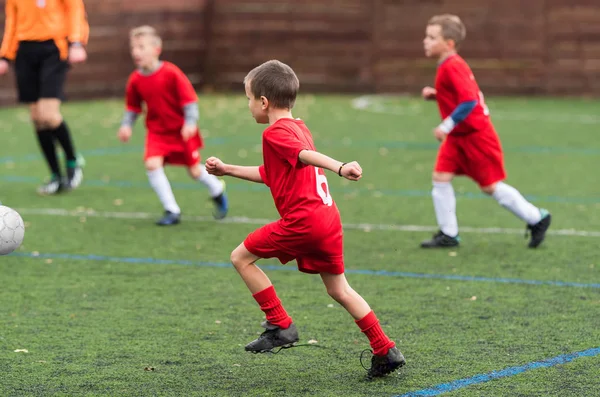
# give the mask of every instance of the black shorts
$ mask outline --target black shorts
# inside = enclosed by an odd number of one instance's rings
[[[20,41],[15,62],[15,68],[17,83],[19,101],[23,103],[33,103],[37,101],[41,98],[57,98],[64,101],[64,84],[66,80],[66,76],[69,66],[68,62],[61,59],[59,51],[53,40],[43,41],[44,42],[26,41]]]

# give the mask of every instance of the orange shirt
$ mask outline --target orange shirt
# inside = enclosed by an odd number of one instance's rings
[[[62,60],[67,60],[69,42],[79,42],[86,45],[89,33],[89,27],[84,7],[83,0],[6,0],[5,11],[6,16],[4,37],[0,51],[0,56],[14,61],[20,41],[39,41],[54,40],[59,50]]]

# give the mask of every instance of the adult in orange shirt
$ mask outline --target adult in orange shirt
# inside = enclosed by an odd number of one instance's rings
[[[64,98],[64,85],[69,65],[84,62],[87,56],[84,46],[88,41],[89,28],[82,0],[6,0],[5,11],[5,28],[3,41],[0,50],[0,75],[7,74],[10,62],[14,62],[19,101],[29,104],[31,117],[36,130],[39,143],[52,175],[49,181],[38,188],[38,193],[46,195],[77,188],[81,183],[83,176],[82,161],[78,161],[69,130],[60,112],[61,102]],[[66,163],[66,178],[61,173],[55,147],[56,140],[60,143],[65,153]]]

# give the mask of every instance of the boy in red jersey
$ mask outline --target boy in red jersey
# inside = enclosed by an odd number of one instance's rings
[[[466,28],[457,16],[445,14],[431,18],[427,26],[424,47],[426,56],[440,59],[434,88],[426,86],[421,93],[426,100],[436,99],[443,122],[434,129],[434,135],[441,143],[433,175],[433,188],[432,193],[436,217],[440,230],[432,239],[420,243],[423,248],[451,247],[459,245],[458,228],[456,214],[456,199],[451,182],[455,175],[466,175],[478,183],[483,192],[493,197],[502,206],[524,221],[531,233],[529,248],[536,248],[542,243],[551,222],[551,215],[547,210],[538,208],[529,202],[514,188],[503,182],[506,177],[503,161],[503,153],[499,139],[491,122],[488,109],[484,102],[484,98],[467,63],[457,53],[458,47],[466,35]]]
[[[142,111],[142,101],[146,106],[146,121],[147,133],[144,159],[150,184],[158,196],[165,210],[164,216],[156,223],[161,226],[179,224],[181,212],[163,168],[164,164],[169,164],[186,166],[192,178],[206,185],[216,208],[213,216],[217,219],[225,218],[228,210],[228,202],[223,182],[203,170],[198,151],[204,145],[197,126],[198,117],[197,96],[190,82],[183,72],[174,64],[159,60],[162,42],[154,27],[143,26],[133,29],[130,34],[131,52],[138,70],[132,73],[127,84],[126,93],[126,112],[117,135],[121,141],[126,142],[130,139],[136,118]]]
[[[245,350],[256,353],[270,351],[274,348],[290,346],[299,340],[296,327],[282,305],[269,278],[255,263],[262,258],[276,258],[283,264],[295,259],[301,272],[320,275],[329,295],[346,309],[369,340],[374,353],[368,374],[369,378],[384,376],[405,364],[404,357],[382,330],[377,318],[365,300],[349,286],[344,274],[343,247],[343,233],[339,211],[330,194],[324,168],[350,180],[357,181],[362,177],[362,170],[357,162],[341,163],[316,151],[311,134],[303,121],[293,118],[291,113],[299,87],[299,82],[293,70],[287,65],[273,60],[256,67],[243,79],[251,113],[257,123],[271,125],[262,133],[263,165],[250,167],[226,164],[217,158],[211,157],[205,162],[208,173],[219,176],[227,175],[254,182],[265,184],[269,187],[281,219],[254,231],[231,253],[231,261],[266,316],[263,326],[266,330],[259,338],[246,345]]]

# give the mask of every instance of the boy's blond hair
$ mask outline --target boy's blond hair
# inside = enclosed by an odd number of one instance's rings
[[[444,39],[449,40],[453,40],[457,49],[464,40],[466,36],[466,27],[458,16],[450,14],[443,14],[441,15],[437,15],[433,17],[429,20],[428,25],[437,25],[441,27],[441,34]]]
[[[294,105],[299,88],[299,81],[295,73],[291,67],[277,60],[271,60],[262,64],[250,71],[244,79],[244,84],[250,84],[250,91],[257,100],[262,96],[266,97],[274,108],[285,109],[292,109]]]
[[[143,25],[132,29],[130,32],[130,40],[141,37],[148,37],[152,39],[154,44],[159,47],[162,47],[162,40],[156,29],[152,27],[147,25]]]

